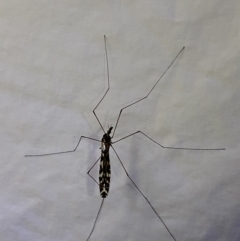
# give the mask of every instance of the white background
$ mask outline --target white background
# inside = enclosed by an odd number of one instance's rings
[[[155,208],[175,237],[177,241],[224,241],[240,241],[240,189],[239,185],[240,97],[240,43],[240,2],[235,0],[223,1],[160,0],[138,1],[21,0],[2,0],[0,4],[0,183],[0,241],[85,241],[89,235],[101,202],[98,187],[88,176],[87,172],[100,155],[99,143],[84,140],[75,153],[51,156],[25,158],[24,154],[37,154],[69,150],[73,149],[81,135],[101,139],[103,133],[92,112],[107,88],[107,78],[103,36],[107,35],[111,89],[104,100],[96,111],[105,128],[115,123],[120,109],[146,95],[182,47],[187,47],[147,99],[123,111],[115,136],[116,140],[135,131],[141,130],[158,142],[166,146],[200,148],[214,148],[225,147],[226,151],[191,151],[162,149],[140,134],[114,145],[130,175]],[[110,193],[104,204],[91,240],[140,241],[173,240],[147,203],[130,182],[115,155],[111,151],[112,175]],[[91,174],[98,179],[98,164]]]

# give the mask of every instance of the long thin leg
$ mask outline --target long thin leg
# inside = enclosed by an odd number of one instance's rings
[[[105,97],[108,92],[110,88],[109,73],[108,57],[107,52],[106,41],[106,37],[104,34],[104,38],[105,52],[106,57],[107,69],[107,73],[108,83],[108,87],[105,93],[101,99],[93,110],[93,114],[94,114],[102,129],[104,133],[105,133],[104,129],[100,121],[95,112],[95,111],[99,105]]]
[[[202,150],[206,151],[211,150],[225,150],[225,148],[216,148],[212,149],[208,148],[188,148],[178,147],[174,147],[164,146],[157,142],[141,131],[137,131],[133,133],[124,137],[119,139],[119,140],[112,142],[112,144],[116,143],[125,139],[129,137],[139,133],[143,135],[156,144],[163,148],[168,149],[186,150]]]
[[[103,198],[98,212],[96,218],[92,229],[86,241],[88,241],[90,237],[94,230],[97,220],[99,215],[104,202],[104,198]]]
[[[119,120],[123,110],[143,100],[147,98],[153,90],[155,87],[165,74],[175,61],[183,50],[185,49],[185,45],[179,52],[177,55],[167,68],[160,77],[157,81],[153,86],[146,96],[126,106],[120,110],[117,120],[113,134],[112,138],[114,136]]]
[[[120,158],[116,151],[113,147],[114,146],[111,146],[115,153],[123,168],[126,174],[133,184],[144,198],[150,206],[159,219],[165,227],[173,239],[175,241],[177,241],[167,226],[163,220],[154,208],[150,202],[147,198],[138,187],[129,175]]]
[[[90,173],[90,172],[92,169],[100,159],[101,157],[98,158],[98,159],[94,164],[89,170],[87,173],[99,186],[99,183],[94,179]]]
[[[101,142],[101,141],[96,139],[84,136],[81,136],[76,146],[73,150],[65,151],[58,152],[52,153],[39,154],[35,155],[25,155],[25,157],[31,157],[35,156],[33,157],[40,156],[46,156],[51,155],[62,154],[66,153],[75,152],[79,145],[82,138],[87,139],[93,140],[96,141]]]

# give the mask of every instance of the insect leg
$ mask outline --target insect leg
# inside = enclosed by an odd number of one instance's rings
[[[98,158],[98,159],[94,164],[89,170],[87,173],[99,186],[99,183],[94,179],[90,173],[90,172],[92,169],[100,159],[101,157]]]
[[[64,151],[52,153],[39,154],[35,155],[25,155],[25,157],[31,157],[35,156],[33,157],[40,156],[46,156],[51,155],[62,154],[66,153],[75,152],[78,147],[80,143],[82,138],[96,141],[101,142],[101,141],[96,139],[84,136],[81,136],[76,146],[73,150]]]
[[[185,49],[185,45],[179,52],[174,59],[163,73],[159,78],[155,84],[153,86],[146,96],[126,106],[121,109],[119,113],[115,127],[112,138],[113,138],[114,135],[118,125],[119,120],[123,110],[143,100],[147,98],[148,97],[155,87],[165,74],[175,61],[183,50]]]
[[[94,114],[102,129],[104,133],[105,133],[104,129],[100,121],[95,112],[95,111],[104,98],[108,92],[110,88],[109,73],[108,57],[107,52],[106,41],[106,37],[104,34],[104,42],[105,48],[105,52],[107,67],[107,73],[108,83],[108,87],[105,93],[101,99],[98,103],[93,110],[93,114]]]
[[[174,241],[177,241],[167,226],[163,220],[157,212],[150,202],[147,198],[142,192],[132,179],[129,175],[120,158],[113,146],[111,146],[115,153],[123,168],[126,174],[133,184],[144,198],[152,209],[162,223],[164,225],[168,232],[170,234]]]
[[[136,131],[138,132],[135,132],[131,134],[119,139],[119,140],[112,142],[112,144],[116,143],[129,137],[139,133],[143,135],[156,144],[161,147],[166,149],[170,149],[185,150],[204,150],[206,151],[211,150],[209,151],[214,150],[225,150],[225,148],[213,148],[215,149],[209,148],[211,149],[207,148],[192,148],[178,147],[174,147],[164,146],[157,142],[141,131]]]
[[[98,212],[96,218],[92,229],[86,241],[88,241],[90,237],[94,230],[97,220],[99,215],[104,202],[104,198],[103,198]]]
[[[121,141],[129,137],[139,133],[143,135],[156,144],[163,148],[167,149],[184,150],[201,151],[222,151],[226,149],[224,148],[197,148],[181,147],[176,147],[164,146],[159,143],[155,141],[150,137],[141,131],[137,131],[133,133],[124,137],[119,139],[119,140],[112,142],[113,145],[115,143]]]

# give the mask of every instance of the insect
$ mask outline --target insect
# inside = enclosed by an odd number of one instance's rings
[[[177,147],[164,146],[156,141],[146,134],[140,130],[130,134],[115,141],[113,141],[113,138],[120,120],[123,110],[124,110],[142,101],[148,97],[159,82],[163,77],[168,70],[173,64],[185,48],[184,46],[178,53],[150,90],[147,95],[132,103],[122,108],[119,113],[116,122],[115,127],[111,126],[106,132],[95,111],[103,100],[107,94],[110,89],[109,71],[108,56],[106,41],[106,37],[104,34],[104,39],[105,55],[107,66],[107,73],[108,87],[106,91],[98,103],[93,110],[93,113],[103,132],[104,133],[102,139],[100,140],[85,136],[80,137],[76,146],[73,150],[64,151],[52,153],[48,153],[35,155],[25,155],[25,157],[36,157],[45,156],[75,152],[80,144],[82,139],[87,139],[92,141],[101,142],[101,155],[98,159],[93,165],[87,173],[99,186],[100,196],[102,197],[102,201],[100,206],[96,217],[91,231],[86,240],[87,241],[89,240],[93,232],[101,210],[105,199],[109,193],[110,187],[111,169],[109,152],[110,154],[110,148],[112,149],[125,172],[127,176],[138,191],[146,201],[153,211],[158,218],[164,226],[173,240],[178,241],[177,240],[164,221],[150,202],[130,176],[127,171],[123,163],[115,149],[113,145],[116,143],[128,138],[131,136],[139,134],[153,142],[155,144],[162,148],[168,149],[179,150],[207,151],[216,151],[225,150],[225,148],[205,149],[199,148]],[[93,176],[91,176],[90,172],[100,159],[99,182],[96,181]]]

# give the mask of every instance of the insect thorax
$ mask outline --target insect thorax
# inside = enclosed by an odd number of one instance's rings
[[[101,141],[102,141],[101,151],[102,150],[104,152],[108,152],[109,149],[111,144],[111,137],[110,135],[113,128],[114,127],[110,127],[108,131],[104,134]]]
[[[109,149],[111,144],[111,139],[110,134],[109,136],[106,132],[103,136],[101,142],[102,140],[101,150],[104,152],[108,152]]]

